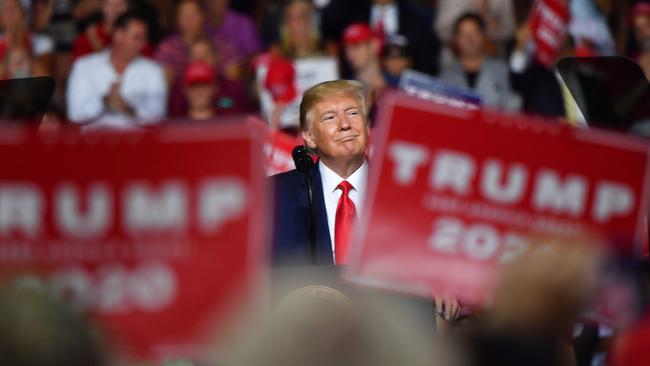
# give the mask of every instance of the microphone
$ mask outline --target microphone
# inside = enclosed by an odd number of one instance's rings
[[[297,145],[292,151],[292,155],[296,169],[300,171],[304,174],[308,175],[313,167],[314,164],[312,158],[307,149],[305,145]]]

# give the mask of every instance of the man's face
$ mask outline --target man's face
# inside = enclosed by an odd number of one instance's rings
[[[637,40],[642,51],[646,52],[650,52],[650,16],[644,15],[636,15],[633,19],[634,33]]]
[[[391,55],[385,58],[383,63],[385,68],[386,72],[392,75],[401,75],[405,70],[409,68],[410,64],[410,60],[408,57]]]
[[[212,104],[213,97],[215,93],[215,88],[213,84],[205,83],[200,83],[188,86],[187,90],[187,94],[188,102],[191,108],[204,109],[211,108]]]
[[[4,0],[0,2],[1,5],[0,10],[0,25],[6,30],[15,28],[21,24],[24,20],[24,15],[22,10],[17,0]]]
[[[356,98],[342,94],[333,94],[312,107],[308,117],[308,128],[302,132],[304,140],[310,148],[316,150],[319,156],[324,162],[362,158],[365,154],[368,142],[369,130],[362,107]]]
[[[190,61],[200,61],[208,63],[212,65],[216,65],[217,60],[215,52],[211,45],[206,41],[196,42],[191,48],[190,51]]]
[[[466,20],[459,24],[457,33],[455,36],[455,40],[460,56],[478,56],[483,54],[484,50],[485,37],[478,24],[474,21]]]
[[[377,50],[372,41],[365,41],[367,42],[362,42],[351,44],[345,46],[345,54],[347,60],[355,71],[360,71],[368,67],[372,63],[373,59],[377,57]]]
[[[140,54],[147,41],[147,25],[143,22],[139,20],[131,20],[125,28],[121,29],[117,29],[114,33],[114,47],[119,49],[119,51],[129,58],[133,58]]]

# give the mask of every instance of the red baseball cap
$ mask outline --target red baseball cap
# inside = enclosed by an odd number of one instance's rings
[[[343,41],[344,45],[348,45],[357,44],[362,42],[366,42],[372,39],[374,35],[368,24],[364,23],[355,23],[350,25],[344,30],[343,37]]]
[[[190,63],[187,67],[185,71],[184,78],[184,82],[186,86],[190,86],[201,83],[208,84],[214,84],[216,80],[215,75],[214,67],[208,63],[201,61],[195,61]]]
[[[293,64],[284,58],[276,57],[270,61],[265,81],[265,86],[270,92],[275,103],[276,102],[287,103],[294,99],[297,95],[295,83],[295,70]]]
[[[636,3],[633,7],[631,12],[632,16],[642,16],[640,15],[650,16],[650,2],[645,2],[641,1]]]

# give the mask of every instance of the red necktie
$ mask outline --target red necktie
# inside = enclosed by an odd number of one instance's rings
[[[335,249],[336,265],[346,264],[348,251],[348,241],[356,214],[356,209],[354,203],[349,196],[349,192],[353,187],[348,181],[342,181],[337,187],[337,189],[341,189],[342,193],[337,206],[335,228]]]

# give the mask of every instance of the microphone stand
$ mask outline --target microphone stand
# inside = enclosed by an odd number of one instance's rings
[[[313,197],[312,178],[310,174],[305,174],[306,183],[307,187],[308,203],[309,207],[309,233],[310,243],[311,261],[312,265],[317,265],[317,256],[316,233],[315,210]]]
[[[314,168],[314,164],[311,156],[306,146],[299,145],[293,148],[292,155],[296,168],[296,169],[304,174],[307,187],[307,193],[309,216],[309,222],[308,231],[310,243],[310,247],[311,261],[312,265],[317,265],[316,223],[314,201],[313,195],[312,172]]]

